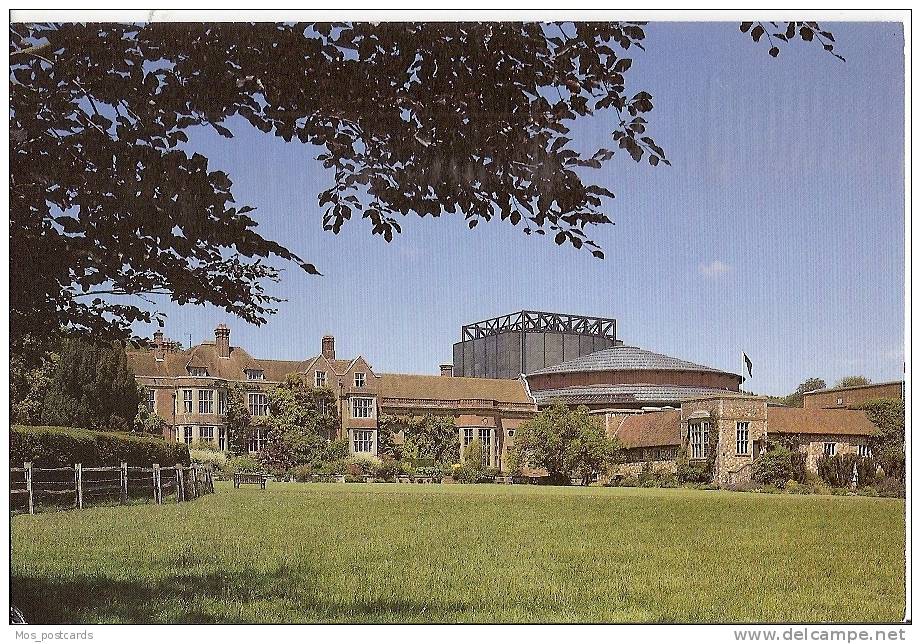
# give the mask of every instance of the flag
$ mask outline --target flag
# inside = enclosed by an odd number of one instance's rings
[[[749,376],[750,378],[752,375],[752,362],[745,352],[743,352],[743,360]]]

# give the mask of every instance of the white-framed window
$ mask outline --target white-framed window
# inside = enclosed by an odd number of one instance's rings
[[[265,378],[264,371],[260,369],[244,369],[248,381],[249,380],[264,380]]]
[[[199,440],[204,443],[214,443],[214,426],[199,426]]]
[[[207,368],[203,367],[188,367],[188,372],[190,376],[205,377],[209,376]]]
[[[264,428],[258,426],[252,428],[251,431],[249,445],[249,452],[258,452],[262,450],[265,444],[266,437]]]
[[[365,385],[365,373],[361,372],[356,372],[354,375],[354,386],[357,388],[363,388]]]
[[[474,428],[467,427],[463,429],[464,434],[463,445],[464,449],[474,440]]]
[[[199,414],[214,414],[214,390],[208,390],[202,389],[198,391]]]
[[[737,422],[736,429],[736,455],[749,455],[749,434],[750,422]]]
[[[492,451],[492,433],[491,428],[479,428],[479,438],[482,446],[481,455],[481,465],[485,467],[489,465]]]
[[[194,413],[193,402],[193,389],[183,389],[183,413],[188,414]]]
[[[353,452],[373,452],[373,430],[356,429],[352,429],[353,439]]]
[[[227,392],[224,390],[220,390],[218,393],[218,415],[225,415],[227,412]]]
[[[863,444],[857,446],[857,453],[859,457],[872,457],[872,451],[869,445]]]
[[[352,398],[352,418],[373,418],[373,406],[374,398]]]
[[[317,404],[318,411],[320,415],[328,415],[330,410],[329,409],[329,402],[324,399],[320,399]]]
[[[711,424],[709,421],[689,423],[689,441],[691,448],[691,458],[706,458]]]
[[[191,445],[193,441],[193,426],[185,426],[183,429],[183,433],[184,443],[187,445]]]
[[[323,387],[326,385],[327,377],[327,373],[324,371],[315,371],[315,387]]]
[[[151,412],[155,412],[155,390],[151,388],[146,388],[146,397],[145,402],[147,409]]]
[[[218,430],[218,448],[222,451],[227,451],[227,434],[226,427],[222,426]]]
[[[836,452],[836,443],[832,442],[826,442],[823,446],[823,454],[826,456],[834,456]]]
[[[251,416],[266,416],[268,413],[268,409],[267,394],[263,393],[248,393],[248,405]]]

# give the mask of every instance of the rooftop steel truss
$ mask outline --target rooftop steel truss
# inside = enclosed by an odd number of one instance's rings
[[[616,341],[616,327],[617,323],[615,319],[535,311],[521,311],[462,326],[462,340],[471,340],[488,337],[507,332],[558,332],[603,337]]]

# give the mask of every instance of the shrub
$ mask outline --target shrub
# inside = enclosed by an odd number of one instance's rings
[[[858,460],[857,455],[848,453],[849,454],[838,454],[834,456],[824,456],[819,458],[817,462],[817,469],[820,477],[830,485],[834,487],[842,487],[846,488],[851,486],[853,478],[854,467]]]
[[[84,466],[95,467],[116,466],[123,461],[132,466],[148,467],[154,462],[168,467],[177,463],[188,465],[191,461],[188,447],[182,443],[174,443],[157,438],[113,432],[102,432],[73,428],[42,426],[12,426],[10,433],[10,463],[19,465],[30,460],[35,467],[66,467],[78,462]]]
[[[811,489],[807,486],[800,483],[792,479],[789,479],[784,486],[784,491],[789,494],[807,494],[811,493]]]
[[[452,475],[455,481],[462,483],[475,483],[479,480],[481,473],[478,468],[471,467],[467,465],[462,465],[459,467],[454,469]]]
[[[303,464],[295,467],[291,470],[291,474],[294,480],[298,482],[308,482],[312,480],[313,468],[309,465]]]
[[[792,460],[793,452],[788,448],[775,444],[765,453],[755,459],[752,470],[752,478],[756,481],[765,485],[783,486],[794,477],[794,469]]]
[[[193,447],[189,451],[191,460],[197,463],[210,464],[216,468],[221,468],[227,460],[227,456],[223,452],[206,449],[197,449]]]
[[[879,465],[883,470],[887,478],[894,478],[904,482],[906,470],[905,463],[905,454],[903,449],[885,449],[880,454],[878,460]]]
[[[905,482],[893,477],[892,477],[888,477],[876,484],[876,489],[880,496],[887,497],[900,498],[905,496]]]
[[[354,476],[359,476],[376,475],[382,464],[382,460],[375,456],[367,454],[353,454],[347,460],[349,465],[347,472]]]
[[[384,457],[375,472],[375,477],[383,479],[390,480],[400,472],[400,463],[392,458]]]
[[[867,485],[860,488],[857,491],[858,494],[863,496],[876,497],[880,495],[875,488],[871,486]]]
[[[879,468],[877,460],[871,457],[858,457],[857,461],[858,485],[864,487],[868,486],[876,480],[876,475]]]
[[[327,462],[347,459],[349,456],[349,443],[347,438],[331,440],[323,451],[322,461]]]
[[[326,475],[341,475],[346,474],[347,466],[348,464],[346,460],[341,459],[322,463],[319,469],[321,474]]]
[[[676,464],[677,474],[677,481],[683,485],[688,484],[711,483],[713,478],[711,466],[709,461],[691,463],[688,458],[686,452],[682,450],[679,454]]]
[[[262,466],[257,460],[247,455],[238,456],[227,458],[223,463],[219,464],[219,468],[218,473],[222,478],[229,479],[237,472],[258,472],[262,471]]]

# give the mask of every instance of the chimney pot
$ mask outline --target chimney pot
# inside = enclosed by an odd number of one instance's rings
[[[335,360],[335,340],[334,336],[330,335],[325,335],[322,339],[322,355],[326,358],[330,360]]]
[[[440,364],[440,372],[441,376],[449,377],[453,377],[453,364],[450,363]]]
[[[217,353],[220,358],[230,358],[230,330],[228,326],[222,323],[215,328],[215,344]]]

